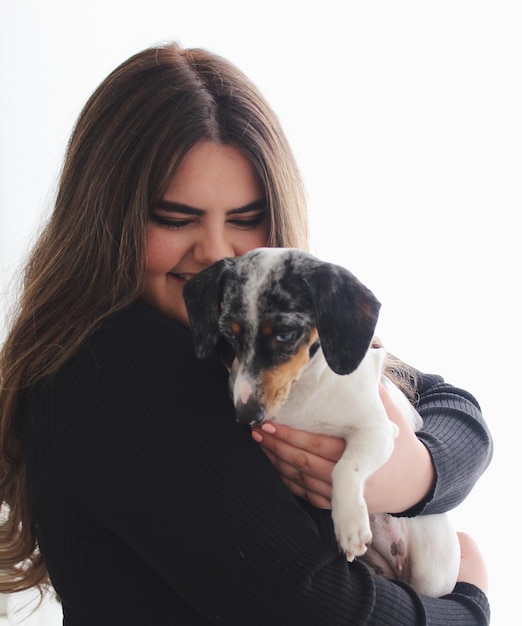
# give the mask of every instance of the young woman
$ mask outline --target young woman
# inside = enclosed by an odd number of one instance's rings
[[[210,624],[277,626],[343,624],[488,624],[487,574],[477,548],[467,536],[462,537],[462,567],[454,593],[442,599],[421,598],[407,585],[372,576],[361,562],[348,563],[336,548],[329,509],[332,465],[342,452],[342,442],[277,426],[252,433],[236,423],[227,389],[227,371],[219,361],[195,360],[182,294],[184,282],[216,260],[264,245],[307,248],[307,225],[301,179],[278,121],[255,87],[233,65],[213,54],[172,44],[145,50],[121,65],[103,82],[84,107],[70,141],[53,214],[28,263],[20,306],[0,359],[1,496],[4,519],[0,536],[1,592],[14,591],[46,583],[48,575],[61,599],[66,626]],[[417,406],[426,428],[416,436],[404,428],[390,462],[372,478],[366,492],[370,510],[412,515],[449,510],[465,497],[490,460],[491,441],[475,398],[435,376],[418,373]],[[401,424],[402,415],[382,391],[391,418]]]

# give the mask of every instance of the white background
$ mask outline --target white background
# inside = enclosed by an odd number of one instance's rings
[[[0,302],[2,319],[12,299],[13,278],[48,211],[66,142],[77,114],[92,91],[115,66],[139,49],[172,38],[187,46],[204,46],[231,59],[258,84],[281,118],[302,169],[309,195],[313,253],[351,268],[384,302],[378,332],[391,351],[422,370],[438,373],[477,395],[497,444],[494,461],[469,498],[453,515],[457,526],[471,533],[479,542],[489,565],[493,626],[516,622],[520,541],[512,537],[520,491],[520,364],[520,274],[519,217],[522,206],[522,14],[517,1],[424,1],[340,2],[200,0],[196,2],[151,0],[137,5],[122,1],[0,0]]]

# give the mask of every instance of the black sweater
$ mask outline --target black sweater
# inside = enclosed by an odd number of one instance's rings
[[[489,623],[489,604],[480,589],[461,583],[445,599],[421,598],[407,585],[373,577],[361,562],[348,563],[336,548],[329,511],[316,510],[293,497],[246,428],[236,423],[227,387],[227,370],[217,362],[196,360],[189,331],[154,309],[137,303],[107,321],[57,374],[32,388],[26,398],[26,456],[39,543],[54,586],[63,602],[64,626],[140,626],[221,624],[231,626],[415,625],[462,626]],[[489,461],[491,450],[489,434],[473,397],[433,376],[421,376],[419,410],[426,423],[421,436],[433,456],[438,481],[429,502],[420,503],[417,512],[445,511],[463,500]]]

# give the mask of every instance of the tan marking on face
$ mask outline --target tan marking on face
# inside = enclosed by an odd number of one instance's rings
[[[272,324],[269,322],[265,322],[262,327],[261,330],[261,334],[266,337],[268,337],[272,334],[274,329]]]
[[[231,331],[235,336],[239,336],[241,332],[241,325],[237,322],[235,321],[231,323]]]
[[[296,354],[284,363],[264,372],[260,378],[260,400],[264,404],[267,414],[278,409],[285,402],[289,395],[292,384],[298,380],[302,370],[309,361],[309,348],[317,340],[318,332],[314,327],[311,331],[307,342],[300,347]]]

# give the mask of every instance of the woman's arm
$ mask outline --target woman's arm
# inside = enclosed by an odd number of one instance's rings
[[[419,374],[418,399],[416,408],[425,422],[420,433],[413,433],[406,420],[384,387],[379,390],[390,419],[400,428],[391,459],[367,481],[365,494],[370,511],[412,514],[442,512],[451,509],[464,499],[489,463],[492,452],[491,438],[477,402],[469,393],[445,383],[441,377]],[[331,495],[331,471],[344,450],[344,441],[332,437],[301,432],[282,425],[267,424],[251,434],[259,442],[291,491],[318,507],[329,508]]]
[[[331,540],[331,521],[327,511],[316,511],[321,521],[297,503],[245,429],[236,423],[223,372],[215,364],[194,361],[187,331],[177,331],[169,320],[143,318],[132,319],[91,345],[91,350],[76,361],[76,370],[62,381],[68,407],[74,408],[74,422],[67,427],[67,443],[71,464],[68,480],[83,497],[83,507],[127,546],[179,597],[210,623],[295,626],[324,624],[371,623],[415,625],[438,619],[439,623],[475,626],[488,623],[488,602],[475,586],[442,600],[420,598],[411,588],[372,576],[361,562],[348,563]]]
[[[408,513],[416,514],[420,512],[430,514],[443,512],[453,509],[463,501],[470,492],[491,461],[493,450],[493,444],[490,433],[477,401],[469,392],[448,384],[439,376],[425,374],[418,372],[418,399],[416,407],[422,418],[424,423],[417,435],[430,452],[436,472],[436,478],[432,494]]]
[[[344,440],[328,436],[317,435],[295,430],[283,425],[268,424],[254,430],[252,435],[261,445],[291,491],[319,508],[331,508],[331,475],[334,466],[345,448]],[[370,513],[386,512],[398,513],[409,509],[428,496],[433,487],[435,473],[429,452],[418,438],[384,386],[380,386],[380,394],[390,419],[398,425],[399,431],[391,457],[365,484],[365,498]]]

